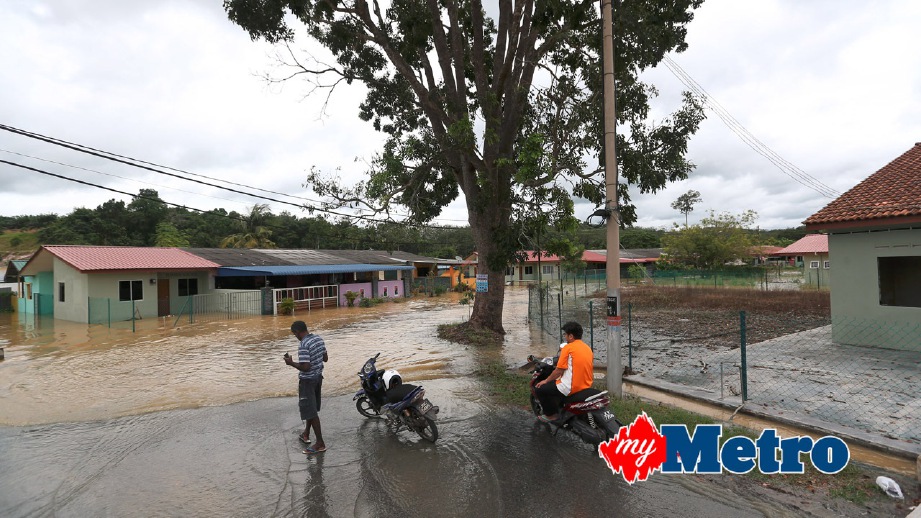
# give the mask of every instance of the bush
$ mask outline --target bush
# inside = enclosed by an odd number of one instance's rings
[[[291,298],[284,298],[279,305],[279,314],[286,315],[291,315],[294,313],[295,305],[295,301]]]
[[[347,291],[344,295],[346,299],[347,303],[347,307],[353,307],[355,299],[360,295],[356,292],[351,291]]]
[[[366,308],[370,307],[373,305],[372,301],[373,300],[368,298],[364,298],[359,301],[359,307]]]
[[[439,296],[445,294],[447,290],[445,287],[441,286],[436,286],[434,290],[434,294]]]

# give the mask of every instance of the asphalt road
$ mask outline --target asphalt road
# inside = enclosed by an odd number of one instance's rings
[[[583,516],[776,516],[785,514],[784,509],[695,482],[694,477],[656,475],[631,487],[612,473],[590,447],[567,435],[554,436],[524,410],[491,407],[479,394],[475,383],[461,378],[426,380],[427,397],[441,407],[438,424],[441,436],[434,446],[408,431],[392,433],[383,422],[359,416],[349,395],[325,399],[321,415],[328,451],[318,456],[306,456],[296,435],[302,430],[294,397],[264,399],[224,406],[158,412],[103,421],[0,428],[0,517],[47,516],[66,517],[107,516],[469,516],[486,517]]]

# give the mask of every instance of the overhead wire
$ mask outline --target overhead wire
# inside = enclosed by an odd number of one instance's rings
[[[192,207],[186,205],[168,202],[159,198],[149,197],[131,193],[117,189],[96,184],[82,180],[73,178],[25,165],[0,159],[0,163],[68,181],[125,195],[135,198],[158,202],[163,204],[182,209],[189,210],[202,214],[228,218],[241,222],[245,222],[247,218],[243,217],[236,217],[229,214],[222,214],[213,210],[208,211]],[[328,237],[333,237],[344,240],[359,243],[401,245],[417,245],[417,242],[407,242],[385,241],[379,243],[366,239],[343,236],[333,236],[329,234],[324,234]],[[270,224],[266,224],[263,226],[278,229],[289,229],[286,227]],[[454,243],[435,242],[427,241],[428,244],[434,244],[449,245]],[[392,224],[392,222],[382,222],[379,223]]]
[[[163,171],[156,168],[170,169],[176,171],[181,171],[177,169],[163,166],[79,144],[29,131],[0,123],[0,129],[9,132],[83,153],[164,175],[244,195],[263,200],[329,214],[336,216],[361,220],[377,223],[391,223],[401,225],[410,225],[401,221],[385,221],[359,214],[346,214],[329,209],[290,202],[269,197],[186,177],[180,174]],[[186,172],[182,170],[183,174],[190,174],[251,189],[278,194],[282,194],[254,187]],[[441,229],[451,229],[456,227],[422,224],[412,226]],[[283,194],[284,196],[305,200],[314,203],[323,203],[318,201],[291,195]]]
[[[801,185],[815,191],[826,198],[837,198],[841,193],[812,176],[779,155],[756,137],[736,119],[711,95],[679,65],[668,56],[664,56],[663,62],[672,74],[704,101],[707,106],[721,119],[726,126],[742,140],[745,144],[764,157],[782,172]]]

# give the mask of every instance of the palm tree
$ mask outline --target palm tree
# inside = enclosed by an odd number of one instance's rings
[[[268,216],[270,215],[268,204],[255,204],[246,217],[240,220],[241,232],[228,236],[221,241],[220,246],[223,248],[244,248],[248,249],[257,248],[276,248],[275,243],[270,239],[272,232],[263,225]]]

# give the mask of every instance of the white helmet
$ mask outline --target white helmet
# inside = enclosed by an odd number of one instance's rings
[[[386,370],[382,376],[385,386],[385,390],[389,390],[394,388],[398,386],[402,383],[402,378],[397,370]]]

